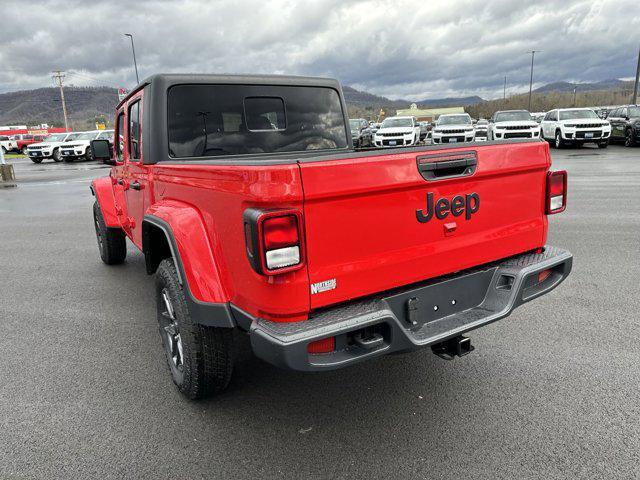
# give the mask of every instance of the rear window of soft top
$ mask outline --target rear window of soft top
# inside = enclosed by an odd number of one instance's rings
[[[327,87],[245,85],[188,85],[172,86],[168,92],[168,126],[169,156],[175,158],[192,158],[216,156],[279,153],[348,148],[348,144],[341,101],[337,91]]]

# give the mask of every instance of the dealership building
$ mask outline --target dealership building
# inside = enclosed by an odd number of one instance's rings
[[[413,103],[408,109],[403,109],[397,110],[397,116],[411,116],[415,117],[417,121],[424,121],[433,122],[439,116],[443,114],[452,114],[465,113],[464,108],[462,107],[430,108],[418,108],[417,104]]]

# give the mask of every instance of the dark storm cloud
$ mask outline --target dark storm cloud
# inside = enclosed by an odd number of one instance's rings
[[[488,97],[500,95],[505,74],[512,93],[527,87],[529,79],[530,49],[543,50],[536,58],[535,83],[559,81],[589,81],[634,75],[640,19],[639,0],[577,0],[528,2],[507,0],[367,1],[188,1],[30,2],[22,0],[2,2],[3,27],[0,33],[0,92],[51,85],[50,70],[60,69],[72,72],[66,82],[81,85],[131,86],[135,83],[129,42],[123,33],[134,32],[141,76],[158,72],[279,73],[326,75],[339,78],[343,83],[392,97],[416,98],[479,94]]]

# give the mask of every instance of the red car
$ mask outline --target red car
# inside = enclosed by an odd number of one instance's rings
[[[19,134],[14,136],[14,139],[16,143],[16,151],[23,154],[23,155],[27,155],[27,148],[29,144],[41,142],[48,136],[46,135]]]
[[[343,367],[390,353],[429,347],[444,359],[464,355],[473,349],[465,333],[510,315],[514,308],[552,290],[570,274],[573,256],[565,250],[546,245],[548,215],[565,211],[567,172],[551,172],[548,145],[538,140],[512,140],[499,145],[474,143],[442,146],[426,146],[354,152],[340,83],[328,79],[274,76],[160,75],[145,80],[117,106],[114,152],[106,139],[91,142],[94,158],[113,164],[109,176],[93,181],[95,227],[101,259],[109,265],[125,261],[127,237],[144,255],[147,272],[156,275],[157,319],[171,374],[180,391],[191,399],[224,389],[231,379],[234,361],[234,329],[247,333],[256,356],[279,366],[304,371],[323,371]]]

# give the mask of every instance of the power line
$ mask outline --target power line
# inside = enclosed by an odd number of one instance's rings
[[[68,131],[68,124],[67,111],[64,94],[63,83],[65,76],[64,72],[58,70],[53,72],[53,77],[57,82],[59,86],[64,118],[65,127],[65,131]]]
[[[114,83],[107,81],[98,79],[87,75],[72,71],[73,72],[67,72],[67,75],[69,75],[93,81],[98,83],[109,84],[109,85],[118,88],[120,87]]]

